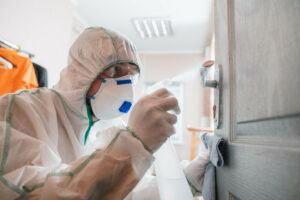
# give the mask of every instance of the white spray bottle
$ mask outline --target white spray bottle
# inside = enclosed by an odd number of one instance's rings
[[[173,144],[171,140],[167,138],[167,140],[154,155],[155,159],[154,164],[156,175],[157,182],[161,199],[162,200],[192,200],[194,199],[188,183],[185,176],[178,157]],[[147,94],[149,94],[160,88],[167,88],[172,82],[172,80],[164,80],[155,84],[147,89]],[[176,110],[171,112],[175,114],[179,114]]]

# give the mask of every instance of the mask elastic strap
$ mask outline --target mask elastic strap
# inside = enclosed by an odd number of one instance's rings
[[[91,105],[87,105],[86,107],[87,109],[88,123],[88,127],[84,135],[84,145],[85,145],[87,140],[90,133],[90,131],[92,127],[94,124],[94,122],[92,118],[92,110],[90,106]]]
[[[94,100],[95,100],[95,96],[87,96],[86,98],[89,100],[93,99]]]
[[[101,77],[96,78],[101,81],[103,83],[107,82],[106,81],[106,79]]]

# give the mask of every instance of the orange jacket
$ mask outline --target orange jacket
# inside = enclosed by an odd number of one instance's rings
[[[2,57],[13,64],[14,67],[11,69],[5,68],[2,66],[0,66],[0,96],[8,93],[12,93],[15,92],[20,89],[27,89],[34,88],[38,87],[38,84],[35,72],[31,61],[30,58],[25,57],[20,55],[15,51],[8,49],[4,48],[0,48],[0,57]]]

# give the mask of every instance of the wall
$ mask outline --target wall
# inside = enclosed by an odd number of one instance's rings
[[[49,76],[49,85],[52,86],[59,78],[59,71],[66,65],[68,52],[71,40],[71,34],[73,11],[73,4],[68,0],[28,0],[24,1],[14,0],[1,0],[0,13],[0,37],[10,42],[21,46],[21,48],[35,54],[34,61],[47,68]]]
[[[49,86],[53,86],[59,78],[59,73],[66,64],[68,51],[70,44],[84,26],[80,20],[75,14],[75,25],[74,23],[73,4],[68,0],[43,0],[45,1],[33,0],[22,1],[14,0],[1,0],[0,13],[0,37],[4,38],[12,43],[21,45],[23,49],[31,52],[36,55],[33,61],[39,63],[48,69],[49,77]],[[187,53],[185,54],[140,54],[143,65],[143,69],[142,80],[146,82],[152,82],[175,77],[179,81],[183,83],[184,93],[183,111],[184,143],[181,145],[176,145],[180,158],[185,159],[189,158],[190,139],[190,135],[186,129],[188,125],[195,127],[209,125],[208,118],[210,114],[210,97],[209,90],[201,88],[199,70],[204,58],[202,54],[198,53]]]
[[[198,53],[190,54],[141,54],[140,56],[143,67],[142,81],[147,82],[153,82],[169,78],[173,78],[183,84],[184,98],[182,111],[183,117],[183,137],[184,143],[176,145],[176,149],[181,159],[188,159],[190,154],[190,134],[185,127],[190,126],[194,127],[205,126],[210,126],[211,124],[209,119],[210,115],[211,101],[210,89],[203,89],[201,85],[199,69],[204,60],[203,54]]]

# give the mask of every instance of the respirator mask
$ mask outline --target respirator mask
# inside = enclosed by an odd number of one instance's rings
[[[105,78],[101,79],[102,82],[100,87],[96,94],[90,98],[90,102],[92,110],[97,119],[104,120],[116,118],[128,112],[132,106],[134,96],[133,91],[133,75],[127,75],[119,78]]]

